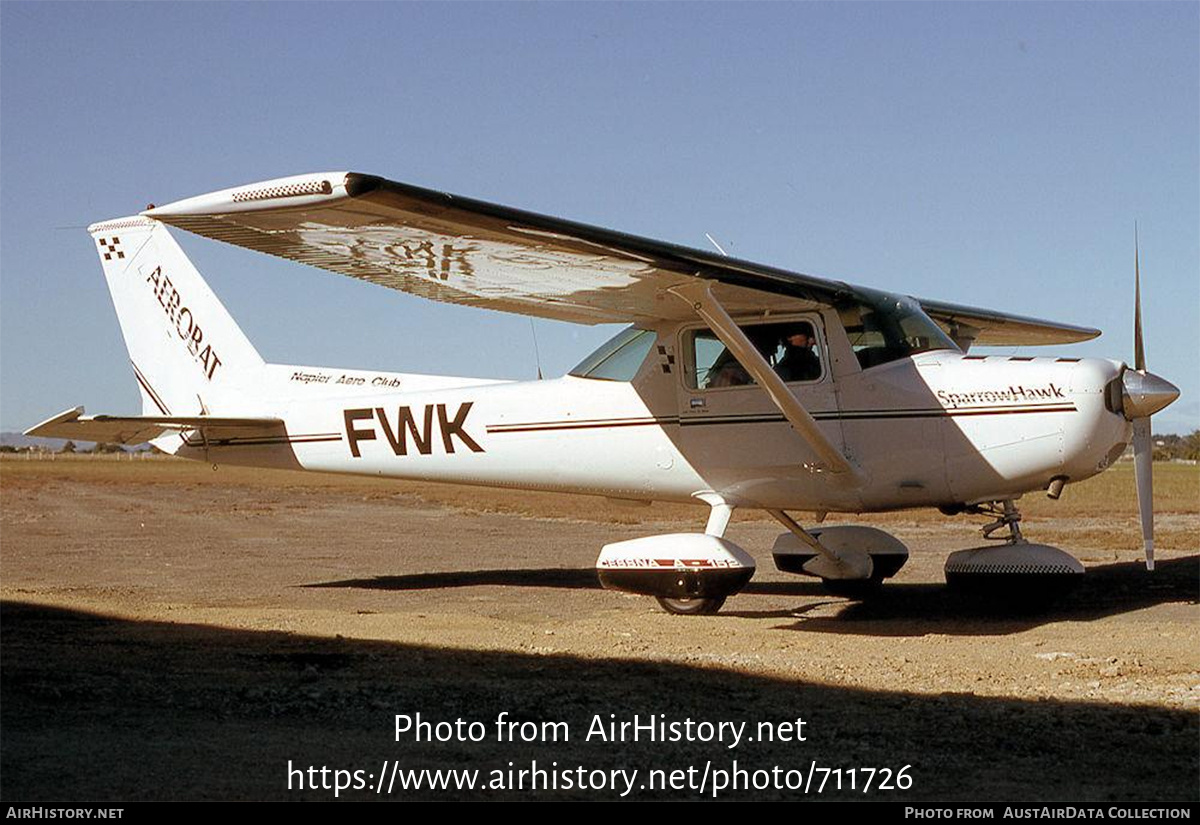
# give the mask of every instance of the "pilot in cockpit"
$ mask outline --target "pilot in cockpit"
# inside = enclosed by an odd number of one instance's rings
[[[816,343],[815,332],[809,323],[803,322],[796,325],[785,333],[782,341],[784,352],[775,365],[775,371],[785,382],[813,380],[821,376],[821,362],[813,348]]]
[[[821,376],[822,369],[819,357],[813,348],[816,344],[816,337],[812,325],[806,321],[786,324],[766,324],[747,327],[745,331],[747,336],[780,377],[786,382],[815,380]],[[753,379],[728,350],[723,350],[709,370],[709,380],[704,384],[705,388],[715,388],[745,385],[754,383]]]
[[[724,350],[711,367],[709,372],[710,378],[705,388],[718,388],[754,384],[754,380],[728,349]],[[745,328],[746,335],[766,360],[770,361],[778,349],[778,336],[772,335],[772,327],[761,326]]]

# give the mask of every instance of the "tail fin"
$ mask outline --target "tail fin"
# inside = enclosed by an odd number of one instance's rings
[[[163,225],[157,221],[136,216],[95,224],[88,229],[95,241],[143,400],[143,413],[152,415],[233,414],[244,411],[265,363]]]

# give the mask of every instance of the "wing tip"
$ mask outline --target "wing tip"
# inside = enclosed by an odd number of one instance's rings
[[[1092,340],[1102,335],[1102,331],[1096,328],[1009,313],[988,309],[925,299],[917,299],[926,313],[941,325],[965,324],[978,330],[977,344],[983,346],[1029,346],[1071,344]]]
[[[158,222],[148,217],[144,212],[136,215],[107,219],[90,224],[86,229],[90,234],[126,229],[151,227]]]
[[[81,417],[85,411],[84,406],[80,405],[63,411],[31,427],[23,432],[23,435],[31,437],[41,437],[39,430],[66,422],[74,421]]]
[[[140,212],[140,217],[170,222],[172,218],[254,211],[284,207],[305,206],[347,196],[347,186],[351,180],[371,177],[345,171],[302,174],[241,185],[176,201]]]

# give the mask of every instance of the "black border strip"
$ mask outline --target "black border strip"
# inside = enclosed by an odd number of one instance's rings
[[[144,375],[135,363],[131,359],[130,363],[135,373],[135,377],[138,382],[143,388],[154,403],[164,415],[170,416],[171,413]]]
[[[534,422],[518,424],[496,425],[488,425],[485,429],[488,434],[496,433],[521,432],[539,429],[551,429],[564,430],[579,429],[612,428],[680,423],[680,417],[673,417],[605,420],[601,419],[586,421]]]
[[[246,446],[254,446],[270,444],[337,442],[344,440],[342,434],[322,433],[317,434],[258,436],[239,436],[228,438],[211,438],[207,440],[207,447]],[[185,446],[199,448],[205,446],[205,439],[192,437],[192,439],[185,438]]]
[[[345,439],[341,436],[274,436],[256,437],[252,436],[229,439],[208,439],[207,448],[279,445],[305,443],[339,442]],[[185,440],[185,446],[196,448],[204,448],[206,445],[204,439],[190,440]]]
[[[528,424],[490,425],[485,430],[490,434],[608,428],[677,424],[683,426],[721,425],[786,422],[786,418],[781,413],[688,418],[664,417],[649,419],[617,419],[584,423],[577,421],[547,422],[532,422]],[[813,414],[814,419],[820,421],[840,420],[845,421],[955,417],[969,417],[1020,414],[1037,414],[1072,413],[1078,411],[1074,404],[1062,404],[1019,408],[953,409],[826,412]]]

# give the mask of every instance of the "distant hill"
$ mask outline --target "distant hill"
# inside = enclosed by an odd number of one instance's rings
[[[21,433],[0,433],[0,445],[10,447],[40,447],[51,452],[58,452],[67,441],[66,439],[48,439],[32,438]],[[76,446],[81,450],[90,450],[95,443],[91,441],[76,441]]]
[[[0,446],[7,446],[20,449],[25,448],[39,448],[51,452],[59,452],[66,443],[66,439],[32,437],[26,436],[18,432],[0,432]],[[92,451],[96,442],[85,441],[74,441],[77,451],[82,452]],[[131,447],[122,447],[127,451],[134,452],[149,449],[149,445],[144,444]]]
[[[58,452],[66,442],[66,439],[61,439],[29,437],[17,432],[1,432],[0,437],[0,445],[20,448],[25,447],[40,447],[49,451]],[[76,447],[80,450],[90,450],[94,446],[93,442],[75,441]]]

